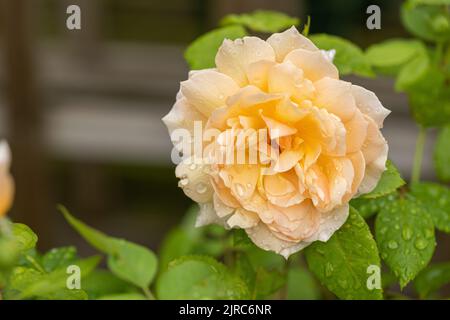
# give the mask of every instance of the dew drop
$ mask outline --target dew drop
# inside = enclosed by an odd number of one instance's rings
[[[388,248],[394,250],[398,248],[398,243],[394,240],[392,240],[388,242]]]
[[[327,262],[325,266],[325,275],[326,277],[330,277],[332,274],[334,270],[334,269],[333,265],[329,262]]]
[[[402,230],[402,238],[406,241],[410,240],[412,236],[412,231],[410,227],[409,226],[405,226]]]
[[[196,186],[196,191],[201,194],[205,193],[207,190],[207,185],[205,183],[201,182],[199,182]]]
[[[195,163],[192,163],[189,167],[190,170],[195,170],[197,167]]]
[[[414,244],[417,249],[421,250],[425,249],[428,245],[428,241],[424,239],[419,238],[419,239],[416,240]]]
[[[179,186],[180,187],[184,187],[188,185],[189,184],[189,180],[187,175],[183,175],[180,177]]]

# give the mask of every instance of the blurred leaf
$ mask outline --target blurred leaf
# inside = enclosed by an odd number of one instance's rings
[[[75,294],[77,298],[83,295],[83,293],[77,292],[76,293],[62,292],[60,291],[72,291],[66,288],[66,283],[68,275],[66,271],[66,265],[49,273],[44,274],[34,269],[21,267],[15,268],[11,277],[10,283],[7,289],[8,295],[20,299],[25,299],[35,297],[49,299],[59,296],[60,298],[73,299]],[[100,257],[95,256],[90,258],[73,262],[73,264],[78,266],[81,271],[81,279],[85,278],[96,267],[100,260]]]
[[[105,270],[95,270],[83,280],[83,288],[88,294],[90,299],[96,299],[100,297],[121,294],[136,293],[136,288],[127,282],[117,277],[110,272]]]
[[[25,251],[31,249],[35,247],[38,240],[37,236],[27,225],[18,223],[13,223],[12,226],[12,230],[14,238],[18,243],[19,248],[21,251]]]
[[[419,295],[422,299],[429,297],[430,294],[436,291],[446,284],[450,283],[450,263],[448,262],[446,263],[432,264],[422,271],[416,278],[414,282],[415,288]]]
[[[402,21],[407,30],[416,36],[432,42],[444,42],[450,40],[450,18],[449,13],[436,6],[425,6],[421,5],[417,6],[410,1],[407,1],[401,5],[401,15]]]
[[[245,282],[250,293],[252,298],[255,297],[256,274],[255,270],[246,254],[242,252],[236,252],[235,254],[234,263],[232,267],[232,272]]]
[[[417,53],[426,51],[425,47],[421,41],[404,39],[391,39],[386,41],[372,45],[366,50],[365,56],[369,64],[376,68],[380,72],[386,74],[395,74],[399,71],[401,67],[415,57]]]
[[[394,273],[399,280],[401,288],[405,287],[429,262],[434,252],[435,244],[434,224],[429,213],[420,203],[411,197],[401,198],[394,202],[389,202],[385,207],[381,208],[376,220],[375,229],[376,237],[382,258]]]
[[[274,11],[257,10],[251,13],[237,14],[231,14],[226,16],[220,21],[220,25],[224,26],[231,25],[241,25],[246,27],[254,31],[272,33],[284,30],[292,26],[297,26],[301,21],[297,18],[291,17],[283,13]]]
[[[112,272],[120,278],[129,282],[141,288],[147,288],[152,281],[156,273],[157,267],[157,259],[154,253],[148,249],[142,246],[122,239],[110,237],[88,226],[79,220],[70,215],[65,208],[60,208],[67,221],[93,246],[104,253],[108,254],[108,266]]]
[[[397,200],[398,194],[397,192],[393,192],[384,196],[368,199],[370,198],[359,197],[351,200],[350,205],[356,209],[365,220],[371,217],[375,214],[389,202]]]
[[[342,299],[382,299],[382,291],[378,289],[369,290],[366,283],[368,278],[367,268],[371,265],[380,266],[380,262],[377,247],[369,228],[364,220],[354,208],[350,208],[350,214],[345,224],[325,243],[317,241],[305,249],[305,253],[309,268],[328,289]]]
[[[394,164],[389,160],[386,163],[386,169],[383,173],[376,187],[369,193],[362,196],[364,198],[368,198],[370,199],[379,197],[384,196],[395,191],[400,187],[405,184],[405,181],[401,178],[400,174]]]
[[[411,3],[415,5],[423,4],[426,5],[450,5],[450,0],[410,0]]]
[[[20,253],[20,249],[18,243],[12,238],[0,237],[0,272],[9,269],[14,266],[19,257]]]
[[[196,70],[216,67],[215,66],[215,56],[224,39],[230,39],[232,40],[243,37],[247,34],[244,28],[238,25],[234,25],[216,29],[201,36],[192,42],[186,50],[184,56],[191,69]]]
[[[439,179],[446,182],[450,182],[450,124],[440,130],[439,134],[437,138],[436,143],[434,147],[434,163],[436,174],[438,175]]]
[[[411,186],[411,192],[415,198],[419,199],[424,205],[431,216],[432,219],[436,228],[444,232],[450,233],[450,190],[446,187],[438,184],[432,183],[418,183]]]
[[[401,69],[397,77],[395,85],[395,89],[398,91],[402,91],[406,90],[413,85],[423,79],[427,72],[430,65],[430,60],[426,52],[418,52],[416,56],[404,66]]]
[[[183,228],[178,227],[173,229],[172,229],[164,239],[162,243],[159,256],[160,262],[160,271],[166,270],[167,266],[171,261],[184,255],[191,254],[195,245],[195,241]]]
[[[171,299],[249,299],[249,291],[245,283],[224,265],[209,257],[199,256],[186,256],[171,262],[167,270],[161,274],[157,282],[156,290],[158,299],[166,300]]]
[[[287,280],[285,275],[281,272],[277,270],[268,270],[262,267],[258,267],[256,270],[255,291],[254,297],[258,300],[268,298],[275,293],[285,286]]]
[[[103,297],[98,298],[98,300],[147,300],[146,297],[141,294],[137,293],[121,293],[123,294],[118,294],[102,296]]]
[[[310,272],[304,268],[298,267],[293,267],[288,270],[287,287],[288,291],[287,294],[287,299],[292,300],[316,300],[320,299],[321,295],[320,290],[315,280]]]
[[[325,50],[336,50],[336,54],[334,58],[333,62],[337,67],[341,75],[355,74],[363,76],[371,77],[375,76],[368,61],[360,48],[348,40],[335,36],[324,34],[315,34],[310,36],[310,38],[318,48]]]
[[[66,265],[70,264],[77,259],[77,252],[75,247],[71,246],[67,247],[55,248],[49,251],[42,257],[41,262],[42,266],[46,272],[50,272],[56,269]]]

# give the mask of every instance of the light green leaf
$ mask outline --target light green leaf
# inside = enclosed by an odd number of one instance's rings
[[[380,209],[384,207],[387,203],[392,201],[396,201],[398,194],[396,191],[391,193],[377,198],[369,198],[359,197],[351,200],[350,205],[355,208],[364,219],[367,219],[378,213]]]
[[[368,227],[364,220],[355,209],[351,208],[349,216],[345,224],[325,243],[317,241],[305,249],[306,258],[310,270],[315,274],[322,284],[341,299],[382,299],[382,293],[381,289],[368,290],[367,283],[369,275],[366,270],[370,265],[380,266],[380,261],[376,244]]]
[[[410,0],[411,3],[417,5],[423,4],[424,5],[450,5],[450,0]]]
[[[284,30],[292,26],[297,26],[301,21],[297,18],[291,17],[283,13],[272,11],[258,10],[251,13],[239,14],[231,14],[226,16],[220,21],[220,25],[224,26],[229,25],[241,25],[250,29],[254,31],[272,33]]]
[[[381,209],[377,217],[375,227],[376,238],[382,258],[394,273],[399,280],[401,288],[407,285],[429,262],[434,252],[435,244],[434,224],[428,211],[417,201],[411,197],[401,198],[394,202],[389,202],[385,207]]]
[[[46,272],[50,272],[56,269],[65,265],[68,265],[75,261],[77,257],[77,253],[76,248],[72,246],[67,247],[55,248],[49,251],[42,257],[41,262],[42,267],[44,268]]]
[[[37,236],[27,225],[19,223],[13,223],[12,225],[12,229],[13,235],[18,244],[19,249],[22,251],[26,251],[31,249],[35,247],[38,240]]]
[[[142,288],[147,288],[151,283],[157,271],[157,259],[154,253],[142,246],[120,239],[114,239],[114,254],[109,255],[107,262],[109,269],[120,278]]]
[[[146,297],[141,294],[137,293],[121,293],[123,294],[118,294],[102,296],[103,297],[98,298],[98,300],[146,300]]]
[[[278,291],[285,286],[287,278],[281,271],[275,270],[269,270],[262,267],[257,267],[256,271],[255,288],[254,297],[258,300],[263,299],[270,298],[270,296]]]
[[[411,186],[411,192],[414,197],[420,200],[427,209],[433,221],[436,228],[444,232],[450,233],[450,190],[446,187],[438,184],[432,183],[418,183]]]
[[[256,272],[247,255],[243,252],[235,252],[234,263],[232,269],[233,273],[245,282],[250,293],[252,298],[256,296],[255,288],[256,282]]]
[[[14,239],[5,237],[0,237],[0,275],[2,271],[8,270],[15,265],[20,255],[20,249],[17,242]],[[0,283],[1,285],[1,278]]]
[[[449,13],[436,6],[416,6],[414,3],[408,2],[403,3],[401,9],[401,15],[402,21],[407,30],[414,35],[429,41],[436,42],[444,42],[450,40],[450,18]]]
[[[142,246],[125,240],[108,236],[88,226],[79,220],[70,215],[66,209],[62,208],[62,212],[67,220],[89,243],[100,251],[108,254],[108,266],[112,272],[122,279],[127,281],[141,288],[147,288],[155,276],[157,268],[157,258],[153,252]]]
[[[448,262],[446,263],[432,264],[422,271],[416,278],[414,282],[415,289],[419,294],[421,299],[428,298],[431,294],[450,282],[450,263]]]
[[[170,299],[249,299],[249,291],[245,283],[224,265],[211,258],[203,256],[187,256],[171,262],[168,268],[160,277],[157,282],[156,291],[158,298],[163,300]]]
[[[389,160],[386,163],[386,169],[383,173],[376,187],[369,193],[362,196],[364,198],[372,199],[373,198],[381,197],[393,192],[405,184],[405,181],[401,178],[400,174],[394,164]]]
[[[201,36],[191,43],[184,53],[184,56],[191,69],[196,70],[216,67],[215,66],[215,56],[224,39],[230,39],[232,40],[243,37],[247,34],[244,28],[238,25],[234,25],[216,29]]]
[[[428,69],[430,65],[430,60],[426,52],[418,52],[416,56],[404,66],[401,69],[397,77],[395,85],[395,89],[398,91],[402,91],[406,90],[418,82],[423,81],[427,74]]]
[[[168,235],[165,238],[161,246],[159,257],[160,261],[160,270],[162,271],[166,269],[168,265],[171,261],[184,255],[192,254],[193,249],[195,245],[195,238],[191,237],[183,228],[177,227],[170,231]]]
[[[389,74],[396,74],[400,69],[400,67],[404,65],[416,56],[418,52],[424,52],[427,50],[421,41],[404,39],[391,39],[386,41],[372,45],[366,51],[365,55],[368,63],[382,73]]]
[[[434,163],[436,174],[438,175],[439,179],[446,182],[450,182],[450,125],[449,125],[441,129],[437,138],[436,143],[434,147]]]
[[[355,74],[363,76],[372,77],[375,75],[368,61],[360,48],[348,40],[335,36],[324,34],[315,34],[310,36],[310,38],[318,48],[325,50],[336,50],[336,54],[334,58],[333,62],[337,67],[341,75]]]
[[[294,267],[288,270],[287,289],[287,300],[316,300],[320,299],[321,295],[320,290],[315,280],[309,271],[303,268],[299,267]]]

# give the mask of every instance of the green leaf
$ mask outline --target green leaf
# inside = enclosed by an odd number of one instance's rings
[[[437,70],[429,69],[430,74],[425,77],[420,86],[415,85],[414,88],[409,88],[407,92],[412,113],[416,121],[424,127],[438,127],[448,125],[450,122],[450,90],[444,87],[443,86],[444,77],[442,73]]]
[[[438,175],[439,179],[446,182],[450,182],[450,124],[440,130],[439,134],[437,138],[436,143],[434,147],[434,163],[436,174]]]
[[[76,248],[72,246],[56,248],[49,250],[41,259],[41,264],[46,272],[50,272],[65,265],[68,265],[75,261],[77,257],[77,253]]]
[[[315,34],[310,36],[310,38],[319,49],[328,50],[337,50],[333,62],[337,67],[341,75],[355,74],[363,76],[372,77],[375,75],[362,50],[357,46],[348,40],[335,36],[324,34]]]
[[[430,60],[426,52],[419,52],[416,56],[403,67],[401,69],[397,77],[395,85],[395,89],[398,91],[402,91],[406,90],[421,81],[423,81],[427,74],[430,64]]]
[[[184,56],[191,69],[195,70],[215,67],[215,56],[224,39],[230,39],[232,40],[243,37],[247,34],[244,28],[238,25],[234,25],[213,30],[201,36],[191,43],[185,52]]]
[[[235,252],[234,263],[232,269],[233,273],[245,282],[250,293],[253,299],[256,295],[255,289],[256,281],[256,272],[247,255],[243,252]]]
[[[25,268],[21,267],[15,268],[11,281],[11,287],[7,289],[18,292],[17,298],[21,299],[25,299],[33,297],[44,298],[51,298],[61,290],[70,290],[66,288],[66,283],[68,275],[66,271],[66,266],[65,266],[46,274],[42,273],[30,268]],[[81,280],[93,271],[100,261],[100,257],[95,256],[90,258],[82,260],[76,260],[73,264],[78,266],[81,271]],[[62,292],[61,295],[69,296],[71,294]],[[80,296],[78,292],[76,296]]]
[[[66,219],[89,243],[100,251],[109,255],[107,261],[109,269],[120,278],[129,282],[141,288],[147,288],[152,281],[156,273],[157,267],[157,259],[154,253],[143,246],[121,239],[108,236],[88,226],[70,215],[66,209],[62,208],[62,211]]]
[[[317,277],[322,284],[341,299],[382,299],[382,293],[381,289],[377,289],[369,290],[367,286],[368,277],[367,268],[372,265],[381,266],[376,244],[368,227],[364,220],[354,208],[351,208],[349,216],[345,224],[325,243],[317,241],[305,249],[306,258],[310,269]]]
[[[420,41],[403,39],[392,39],[372,45],[366,51],[365,55],[368,63],[374,67],[380,72],[386,74],[396,74],[400,69],[400,67],[404,65],[416,56],[417,53],[426,51],[425,46]]]
[[[410,0],[411,3],[415,5],[421,5],[419,4],[428,5],[450,5],[450,0]]]
[[[411,197],[397,199],[397,201],[388,203],[379,213],[376,220],[375,229],[376,237],[382,258],[394,273],[399,280],[401,288],[405,287],[429,262],[433,254],[435,246],[435,242],[434,225],[431,217],[427,210],[417,201]]]
[[[202,256],[187,256],[171,262],[168,269],[162,273],[157,282],[156,289],[157,297],[162,300],[173,299],[249,299],[249,291],[245,283],[224,265],[211,258]]]
[[[195,245],[195,241],[183,228],[177,227],[170,231],[162,243],[159,256],[160,262],[160,270],[162,271],[166,269],[168,265],[171,261],[184,255],[191,254],[193,249]]]
[[[446,187],[438,184],[432,183],[418,183],[411,186],[411,192],[414,197],[420,200],[427,209],[433,221],[436,228],[444,232],[450,233],[450,190]]]
[[[13,267],[16,263],[20,255],[20,250],[18,244],[14,239],[5,237],[0,237],[0,272],[8,270]],[[1,285],[1,280],[0,283]]]
[[[299,267],[294,267],[289,269],[288,274],[287,285],[287,300],[317,300],[321,298],[320,290],[315,280],[309,271],[303,268]]]
[[[98,299],[96,298],[107,296],[119,294],[135,293],[138,289],[127,282],[117,277],[110,272],[105,270],[95,270],[83,280],[83,289],[87,292],[90,299]]]
[[[414,35],[423,39],[434,42],[444,42],[450,40],[450,17],[448,12],[436,6],[416,6],[414,3],[408,2],[403,3],[401,9],[401,15],[402,21],[406,29]]]
[[[18,244],[19,249],[22,251],[26,251],[35,247],[38,240],[37,236],[27,225],[18,223],[13,223],[12,225],[12,229],[13,235]]]
[[[422,271],[416,278],[414,282],[415,289],[419,294],[421,299],[428,298],[431,294],[450,282],[450,263],[449,262],[436,264],[431,265]]]
[[[378,213],[380,209],[384,207],[387,203],[392,201],[396,201],[398,194],[396,191],[391,193],[377,198],[372,198],[370,199],[362,197],[355,198],[350,201],[350,205],[355,208],[364,219],[367,219]]]
[[[226,16],[220,21],[220,25],[224,26],[231,25],[241,25],[250,29],[257,32],[263,32],[272,33],[284,30],[292,26],[297,26],[301,21],[297,18],[291,17],[283,13],[272,11],[258,10],[251,13],[239,14],[231,14]]]
[[[103,297],[98,298],[98,300],[147,300],[145,296],[141,294],[137,293],[121,293],[123,294],[118,294],[102,296]]]
[[[107,262],[109,269],[120,278],[142,288],[147,288],[151,283],[157,271],[157,259],[154,253],[142,246],[120,239],[115,239],[114,242],[114,254],[109,255]]]
[[[386,169],[383,173],[376,187],[369,193],[361,197],[370,199],[379,197],[384,196],[393,192],[405,184],[405,181],[401,178],[400,174],[394,164],[389,160],[386,163]]]
[[[258,267],[256,271],[255,290],[254,295],[255,299],[259,300],[267,298],[278,291],[285,286],[287,278],[283,273],[277,270],[268,270],[262,267]]]

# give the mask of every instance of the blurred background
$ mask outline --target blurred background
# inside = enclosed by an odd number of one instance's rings
[[[203,33],[215,27],[220,18],[229,13],[249,12],[258,9],[278,10],[305,20],[308,15],[312,17],[311,33],[325,32],[347,38],[364,48],[371,44],[388,38],[408,36],[399,21],[399,0],[370,1],[362,0],[165,0],[0,0],[0,137],[8,139],[13,152],[13,173],[18,187],[11,219],[29,224],[40,236],[39,245],[41,249],[62,245],[75,244],[84,252],[90,252],[82,240],[70,229],[56,209],[56,204],[61,203],[84,221],[112,235],[124,237],[156,250],[167,231],[179,221],[191,202],[178,187],[170,157],[171,145],[166,129],[160,119],[171,109],[180,82],[187,77],[188,68],[183,59],[183,51],[187,44]],[[393,91],[393,82],[388,78],[366,79],[350,77],[352,81],[375,91],[385,106],[393,111],[385,124],[384,133],[390,144],[390,156],[407,179],[411,168],[417,129],[408,112],[406,97]],[[66,30],[66,7],[71,4],[80,5],[82,14],[82,30]],[[366,25],[366,8],[371,4],[378,4],[382,10],[381,30],[367,30]],[[431,158],[433,135],[429,135],[424,163],[423,177],[434,179]],[[449,250],[441,250],[435,259],[439,259]]]

